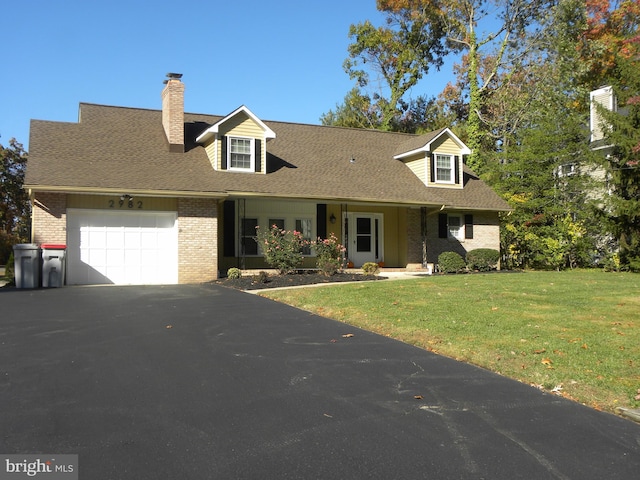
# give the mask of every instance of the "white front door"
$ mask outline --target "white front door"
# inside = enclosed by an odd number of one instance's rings
[[[347,231],[348,253],[349,259],[353,262],[355,267],[360,267],[367,262],[381,262],[383,258],[382,214],[366,213],[349,213],[347,216]]]

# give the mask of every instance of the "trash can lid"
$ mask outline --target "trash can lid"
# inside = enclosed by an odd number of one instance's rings
[[[13,249],[16,250],[32,250],[40,248],[35,244],[15,244],[17,245],[13,245]]]
[[[66,245],[64,244],[41,244],[41,248],[44,249],[58,250],[62,250],[66,249]]]

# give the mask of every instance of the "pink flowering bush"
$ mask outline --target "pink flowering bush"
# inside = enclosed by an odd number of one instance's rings
[[[316,266],[325,276],[330,276],[342,269],[344,260],[345,247],[339,243],[335,234],[331,233],[328,239],[324,239],[318,238],[312,245],[316,252],[317,261]]]
[[[259,226],[256,230],[257,235],[256,240],[262,250],[266,263],[273,268],[277,269],[280,274],[287,274],[292,272],[302,263],[303,257],[303,248],[310,243],[304,239],[301,232],[284,230],[274,225],[267,231],[260,231]]]

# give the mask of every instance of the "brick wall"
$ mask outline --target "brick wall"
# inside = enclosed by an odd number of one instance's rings
[[[174,79],[169,79],[162,93],[162,119],[164,128],[171,151],[184,152],[184,85],[180,80]]]
[[[60,193],[51,193],[37,192],[33,201],[32,216],[32,242],[38,244],[47,243],[66,244],[67,240],[66,235],[66,217],[67,195]]]
[[[474,230],[474,238],[461,241],[450,239],[442,239],[438,238],[438,214],[429,212],[427,224],[428,252],[427,252],[428,262],[437,263],[437,259],[440,254],[446,251],[453,251],[458,253],[464,258],[467,252],[474,249],[485,248],[500,250],[500,242],[499,219],[497,212],[473,212]]]
[[[422,246],[421,219],[420,209],[414,209],[408,209],[407,216],[407,264],[422,264],[423,259]]]
[[[217,207],[216,201],[212,199],[203,199],[182,198],[178,200],[178,226],[179,230],[178,237],[178,271],[179,283],[197,283],[210,281],[218,278],[218,247],[217,234],[218,230]]]

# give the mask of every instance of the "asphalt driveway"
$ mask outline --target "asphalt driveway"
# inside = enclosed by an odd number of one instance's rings
[[[572,479],[637,478],[640,473],[640,424],[589,409],[480,369],[252,295],[212,285],[132,287],[74,287],[40,290],[0,290],[0,453],[79,454],[79,479],[510,479]]]

